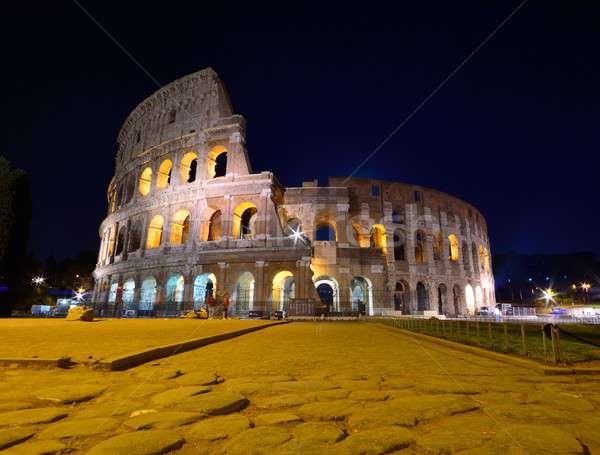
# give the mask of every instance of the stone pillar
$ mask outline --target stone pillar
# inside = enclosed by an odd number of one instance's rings
[[[134,277],[134,279],[135,285],[133,302],[135,306],[139,309],[139,307],[141,299],[141,293],[142,279],[140,275],[139,274]]]
[[[254,296],[255,308],[264,310],[266,312],[270,310],[266,306],[265,284],[264,277],[264,273],[265,261],[259,261],[261,260],[255,262],[255,273],[254,275],[255,279]]]
[[[229,287],[227,281],[227,270],[228,264],[225,262],[218,262],[219,269],[217,279],[217,288],[218,292],[227,292],[231,294],[229,291]]]
[[[348,222],[347,218],[349,209],[349,204],[342,203],[344,204],[336,204],[336,217],[337,237],[337,241],[339,246],[349,246],[348,231]]]
[[[300,260],[296,261],[295,286],[295,298],[301,299],[305,298],[305,293],[306,283],[305,285],[306,275],[305,270],[304,261]]]
[[[229,242],[233,237],[232,229],[233,225],[232,221],[233,219],[233,203],[232,198],[228,193],[222,197],[227,201],[227,205],[226,210],[222,211],[221,226],[221,239],[228,239],[228,247],[230,242]]]
[[[184,277],[184,286],[183,307],[184,309],[190,311],[193,309],[193,294],[194,282],[195,276],[193,272],[188,272]]]

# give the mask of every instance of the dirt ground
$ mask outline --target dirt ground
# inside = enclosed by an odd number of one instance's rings
[[[134,319],[99,319],[92,322],[68,321],[61,319],[47,319],[30,318],[26,319],[0,319],[0,358],[16,357],[33,358],[58,358],[64,356],[71,357],[74,362],[85,362],[103,359],[148,348],[201,337],[215,335],[229,331],[263,324],[267,321],[254,320],[250,321],[228,320]]]
[[[162,453],[191,454],[450,454],[600,454],[600,376],[541,376],[527,370],[415,339],[375,323],[296,323],[274,327],[147,364],[125,372],[98,372],[80,366],[69,370],[0,369],[0,447],[9,447],[5,453],[158,454]]]

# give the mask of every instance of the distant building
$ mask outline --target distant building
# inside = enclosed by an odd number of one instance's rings
[[[490,247],[485,220],[476,208],[450,195],[421,186],[369,179],[332,177],[324,188],[313,181],[294,189],[282,186],[271,171],[253,173],[245,143],[245,119],[234,113],[223,83],[212,69],[205,69],[177,80],[155,92],[131,111],[119,133],[115,175],[108,188],[108,214],[100,227],[101,244],[95,273],[94,304],[109,314],[133,309],[143,314],[166,314],[203,305],[209,294],[229,293],[232,313],[243,315],[252,310],[268,313],[285,307],[291,300],[315,300],[330,312],[364,311],[370,315],[399,313],[452,315],[474,313],[478,307],[494,305],[494,282],[490,262]]]

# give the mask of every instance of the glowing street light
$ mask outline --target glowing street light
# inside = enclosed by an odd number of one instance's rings
[[[554,302],[554,298],[556,295],[556,294],[552,289],[548,288],[549,289],[542,290],[543,297],[546,301],[546,305],[550,304],[548,303],[550,302]]]
[[[585,294],[585,302],[587,305],[588,301],[588,294],[591,287],[590,283],[584,282],[580,285],[583,290]]]
[[[291,232],[290,237],[294,239],[294,244],[296,244],[298,240],[302,240],[304,243],[303,232],[302,233],[299,226],[298,229],[291,229],[292,233]]]
[[[32,278],[32,282],[37,286],[41,286],[45,282],[46,278],[40,275],[41,276],[36,276]]]

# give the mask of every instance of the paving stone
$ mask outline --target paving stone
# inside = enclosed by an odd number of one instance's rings
[[[184,443],[184,439],[175,432],[166,430],[149,430],[122,434],[106,440],[100,443],[87,452],[87,455],[161,455],[182,447]]]
[[[306,393],[303,396],[309,401],[318,401],[335,400],[348,398],[351,390],[339,389],[334,389],[330,390],[326,390]]]
[[[385,427],[381,428],[368,430],[351,435],[344,440],[334,445],[335,451],[332,453],[339,453],[353,455],[376,455],[385,454],[403,449],[409,446],[414,439],[414,436],[412,432],[403,428],[395,427]]]
[[[166,411],[164,412],[148,413],[131,418],[124,422],[125,425],[136,430],[159,429],[171,429],[192,423],[202,418],[202,414],[183,411]]]
[[[84,409],[72,416],[72,419],[84,419],[100,417],[109,417],[127,414],[129,414],[134,411],[139,409],[143,406],[140,402],[132,401],[112,401],[97,404],[96,403]]]
[[[249,402],[245,397],[238,393],[224,391],[222,392],[214,392],[190,397],[184,401],[176,404],[175,409],[196,412],[207,415],[222,415],[227,414],[241,410],[247,406]]]
[[[414,412],[408,411],[404,408],[396,405],[392,402],[388,402],[391,404],[380,404],[371,408],[365,408],[353,413],[348,419],[348,427],[354,432],[364,429],[375,428],[382,426],[391,426],[412,427],[417,424],[417,418]]]
[[[473,395],[481,392],[485,389],[481,387],[466,383],[460,380],[454,381],[423,382],[416,385],[416,390],[423,393],[438,394],[452,394]]]
[[[308,443],[313,443],[328,444],[341,441],[345,437],[345,433],[333,422],[308,422],[306,423],[302,423],[294,427],[291,431],[294,439],[297,440]]]
[[[414,388],[416,384],[414,379],[406,378],[386,378],[381,384],[381,388],[386,388],[400,390]]]
[[[343,420],[353,412],[359,408],[359,406],[355,401],[347,400],[336,400],[334,401],[318,402],[306,404],[299,407],[296,411],[301,416],[313,419],[322,420]]]
[[[471,398],[455,395],[432,395],[418,396],[416,395],[411,398],[397,399],[386,402],[391,406],[397,406],[416,418],[419,422],[445,416],[450,416],[477,410],[482,406]]]
[[[389,398],[390,395],[389,392],[384,391],[372,390],[359,390],[351,392],[349,397],[351,400],[360,401],[384,401]]]
[[[219,383],[224,380],[214,373],[209,373],[198,371],[186,373],[176,378],[175,377],[175,382],[183,386],[205,386],[214,385]]]
[[[426,433],[419,432],[416,438],[416,445],[425,453],[433,455],[444,455],[464,450],[483,446],[487,442],[496,438],[499,431],[502,431],[497,422],[487,417],[486,416],[458,416],[454,417]]]
[[[571,434],[556,426],[523,424],[510,424],[503,427],[503,432],[499,434],[498,440],[504,442],[504,446],[508,445],[521,447],[525,453],[533,455],[542,454],[562,455],[579,454],[583,454],[583,449],[579,441]]]
[[[151,401],[156,404],[163,405],[169,405],[175,403],[183,402],[196,395],[208,393],[212,390],[208,387],[202,386],[188,386],[184,387],[179,387],[159,393],[151,397]]]
[[[271,454],[274,448],[286,442],[291,439],[291,435],[285,428],[274,426],[264,426],[246,430],[232,437],[223,447],[223,452],[227,454],[236,455],[252,455]]]
[[[310,401],[304,395],[294,394],[285,394],[281,395],[277,395],[256,403],[257,408],[262,409],[272,409],[283,408],[301,405],[306,403]]]
[[[267,425],[285,424],[286,423],[298,422],[302,420],[299,416],[288,412],[281,412],[277,413],[260,414],[254,419],[254,423],[256,426]]]
[[[300,380],[298,381],[294,381],[278,382],[272,383],[270,389],[275,392],[288,391],[304,392],[319,391],[340,388],[338,385],[330,381],[322,380]]]
[[[59,404],[69,404],[88,401],[99,396],[106,390],[105,387],[95,385],[83,384],[74,384],[70,385],[64,385],[40,390],[34,395],[39,399],[52,402]]]
[[[3,452],[3,455],[51,455],[65,453],[68,448],[66,445],[58,441],[32,441],[19,444],[8,449]]]
[[[0,414],[0,426],[37,424],[53,422],[61,419],[67,416],[69,412],[64,409],[53,407],[44,407],[46,408],[29,409],[13,411]]]
[[[0,413],[5,412],[19,410],[24,409],[28,409],[34,407],[33,403],[22,401],[14,401],[12,402],[8,402],[0,403]]]
[[[362,390],[377,390],[381,387],[381,382],[371,380],[351,381],[345,380],[347,381],[337,381],[337,382],[341,388],[347,389],[351,391]]]
[[[129,400],[142,398],[159,393],[165,390],[168,387],[163,383],[141,383],[131,386],[122,388],[116,393],[111,393],[111,399],[119,399],[124,398]]]
[[[229,415],[212,417],[191,425],[186,433],[191,439],[201,439],[213,441],[226,438],[239,433],[251,427],[250,421],[246,416],[239,414],[231,414]]]
[[[111,432],[119,426],[119,422],[112,418],[101,417],[101,418],[70,420],[60,422],[50,425],[37,434],[38,439],[58,439],[76,437],[85,437],[106,432]]]
[[[559,392],[550,390],[543,392],[535,392],[528,396],[528,402],[547,405],[557,409],[576,412],[591,412],[595,409],[592,403],[582,398],[580,394],[576,393]]]
[[[572,415],[567,412],[554,409],[549,407],[532,404],[520,405],[510,405],[497,405],[486,407],[486,411],[497,416],[513,420],[517,420],[526,423],[552,424],[571,423],[576,423],[580,420],[576,415]]]
[[[35,429],[29,428],[10,428],[8,429],[0,430],[0,450],[2,450],[12,446],[20,443],[28,439],[35,434]]]
[[[265,383],[254,383],[250,382],[246,383],[230,383],[226,382],[225,385],[226,390],[233,392],[239,393],[245,396],[249,396],[260,393],[268,393],[270,385]]]

